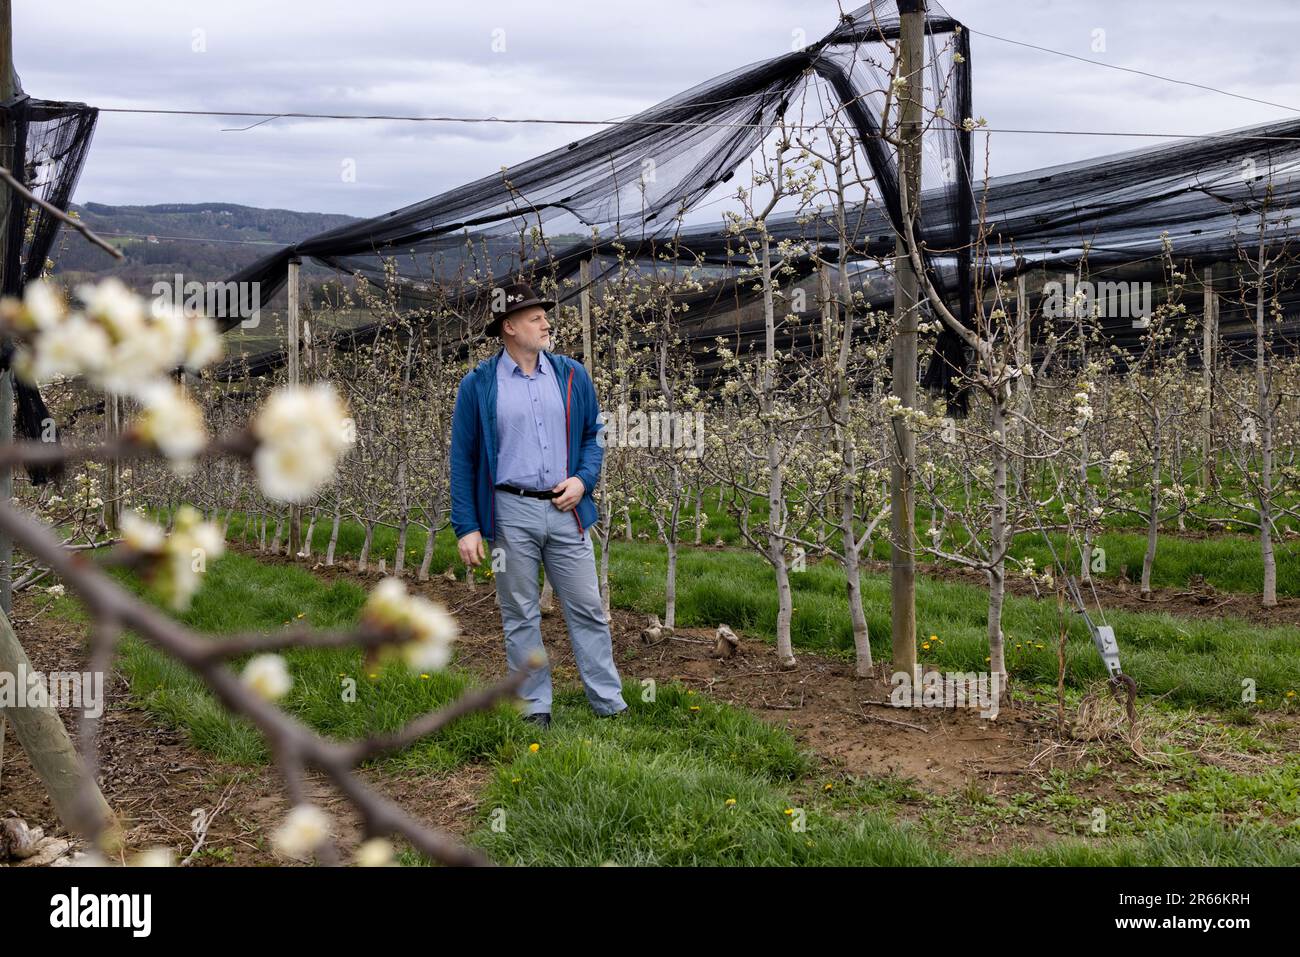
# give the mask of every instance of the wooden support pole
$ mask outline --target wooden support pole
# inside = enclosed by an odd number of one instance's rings
[[[121,459],[115,456],[107,462],[105,486],[105,523],[109,533],[116,533],[119,528],[122,507],[121,468]],[[112,445],[121,433],[121,399],[117,394],[105,393],[105,406],[106,440]]]
[[[34,670],[6,615],[0,614],[0,673],[6,673],[18,686],[17,690],[22,699],[22,706],[3,709],[0,713],[8,717],[19,743],[27,755],[33,769],[46,788],[55,811],[63,825],[74,833],[85,833],[92,820],[104,825],[111,823],[112,814],[98,786],[92,781],[83,789],[81,783],[84,766],[53,704],[29,706],[26,681],[19,682],[19,676],[31,676]]]
[[[0,444],[7,445],[12,443],[14,434],[14,383],[12,371],[7,369],[0,373]],[[13,543],[10,537],[0,533],[0,611],[7,615],[12,611],[12,575]],[[9,502],[13,495],[13,474],[11,468],[6,465],[0,467],[0,501]]]
[[[17,93],[12,52],[12,0],[0,0],[0,102],[8,102]],[[0,445],[13,442],[14,399],[12,370],[7,369],[0,373]],[[0,610],[8,616],[12,606],[12,538],[0,533]],[[7,281],[10,277],[2,275],[10,259],[9,238],[9,221],[14,195],[8,186],[0,186],[0,280]],[[16,136],[13,124],[8,116],[0,118],[0,166],[15,171],[15,148]],[[12,496],[12,468],[0,465],[0,501],[8,502]]]
[[[1203,273],[1204,298],[1203,303],[1202,382],[1205,393],[1201,419],[1201,484],[1202,490],[1209,488],[1213,473],[1213,425],[1212,414],[1214,371],[1216,360],[1216,347],[1218,316],[1218,295],[1213,286],[1214,270],[1212,265],[1207,265]]]
[[[916,662],[915,551],[915,434],[909,423],[897,416],[892,423],[894,441],[891,458],[891,607],[893,669],[914,675]],[[899,0],[901,23],[898,76],[906,81],[901,97],[898,163],[900,174],[899,190],[907,190],[914,236],[920,243],[918,209],[920,192],[922,145],[922,94],[924,82],[924,52],[925,0]],[[905,235],[896,236],[894,309],[897,322],[893,344],[892,369],[892,392],[908,409],[916,407],[918,340],[919,279],[912,266]]]
[[[299,278],[301,259],[296,256],[289,259],[287,277],[287,327],[286,331],[287,347],[287,384],[292,387],[298,385],[300,380],[300,363],[301,327],[299,309]],[[294,560],[302,549],[301,536],[301,505],[291,504],[289,514],[288,554]]]
[[[580,263],[579,281],[580,285],[580,303],[583,343],[583,357],[584,365],[589,376],[593,375],[594,368],[592,327],[590,305],[590,294],[589,285],[591,278],[591,259],[583,259]]]

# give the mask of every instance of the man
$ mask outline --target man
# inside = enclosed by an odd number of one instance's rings
[[[452,422],[451,466],[452,523],[461,559],[472,567],[485,560],[485,539],[503,560],[495,577],[510,674],[526,670],[534,653],[546,663],[529,674],[519,692],[525,703],[525,719],[547,729],[551,724],[552,686],[540,631],[539,564],[544,567],[562,606],[577,665],[590,705],[599,716],[613,716],[626,710],[597,582],[590,529],[599,519],[592,492],[599,476],[603,454],[596,391],[582,364],[545,350],[551,341],[547,311],[555,301],[537,298],[526,283],[513,283],[493,292],[492,316],[485,333],[502,338],[503,348],[461,379]]]

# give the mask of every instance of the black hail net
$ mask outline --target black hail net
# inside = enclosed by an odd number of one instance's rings
[[[429,319],[481,330],[481,289],[517,277],[555,282],[552,295],[563,303],[577,302],[579,265],[589,260],[593,286],[608,281],[620,259],[652,274],[665,254],[708,264],[712,281],[705,292],[680,295],[690,307],[678,330],[705,377],[717,364],[711,348],[720,334],[738,351],[761,346],[765,328],[747,257],[721,225],[682,226],[678,215],[716,193],[767,139],[814,82],[829,93],[836,121],[851,130],[872,177],[870,199],[846,212],[851,285],[865,294],[870,310],[890,308],[893,294],[890,260],[900,224],[895,148],[880,136],[899,17],[896,0],[877,0],[850,13],[823,40],[797,51],[726,73],[659,104],[617,126],[493,175],[388,214],[315,236],[254,263],[231,279],[260,283],[262,303],[283,286],[288,261],[299,255],[382,284],[385,261],[392,262],[410,302],[437,301]],[[927,272],[949,309],[970,323],[977,291],[1026,270],[1122,270],[1124,279],[1163,279],[1167,247],[1182,265],[1230,263],[1259,240],[1258,215],[1266,196],[1271,211],[1264,241],[1271,246],[1287,242],[1296,226],[1280,212],[1291,208],[1300,189],[1300,120],[1285,120],[987,180],[972,176],[972,134],[961,121],[972,116],[969,34],[936,3],[926,11],[926,118],[919,238],[925,244]],[[816,254],[794,262],[792,281],[809,280],[821,260],[835,262],[841,255],[834,208],[811,215],[787,213],[768,219],[771,239],[809,242]],[[923,382],[960,411],[965,404],[959,378],[968,361],[958,337],[944,329],[926,366]],[[1228,355],[1251,339],[1249,305],[1223,299],[1220,321],[1221,344]],[[800,322],[781,323],[779,349],[816,349],[816,296]],[[230,361],[219,373],[228,378],[269,373],[285,361],[282,349]],[[1284,319],[1276,333],[1279,348],[1295,348],[1299,293],[1278,283]],[[342,332],[317,346],[350,349],[384,334],[391,324],[381,321]],[[1137,349],[1141,333],[1122,318],[1100,321],[1104,334],[1121,347]],[[989,272],[976,275],[972,245],[981,211],[987,236],[980,260]],[[544,236],[594,231],[600,235],[555,248]],[[644,182],[642,163],[655,158],[655,177]],[[867,318],[859,314],[848,317],[857,329]]]
[[[23,158],[10,173],[35,196],[66,212],[89,149],[98,111],[83,104],[40,100],[21,94],[1,106],[6,128],[12,132],[15,157]],[[11,190],[9,196],[8,233],[2,287],[3,295],[20,296],[25,285],[41,276],[61,222],[46,210]],[[27,438],[41,438],[50,414],[38,390],[21,382],[15,382],[16,430]],[[40,485],[56,474],[40,466],[27,467],[32,481]],[[0,348],[0,368],[8,369],[14,345],[7,339]]]
[[[807,48],[734,70],[687,90],[611,128],[480,180],[381,216],[332,230],[268,255],[231,277],[232,282],[258,283],[263,304],[284,285],[289,260],[303,256],[340,271],[384,282],[386,259],[394,262],[405,292],[417,301],[435,286],[458,281],[490,285],[512,277],[565,279],[576,273],[580,260],[601,255],[601,240],[553,248],[535,233],[591,232],[594,227],[632,247],[632,257],[653,264],[652,253],[681,228],[677,218],[731,179],[739,165],[751,158],[810,84],[817,83],[834,95],[837,122],[849,128],[869,165],[890,234],[899,223],[895,148],[881,137],[889,78],[900,22],[897,0],[876,0],[846,15],[830,34]],[[930,123],[924,134],[926,203],[920,211],[920,235],[937,249],[961,249],[969,244],[972,198],[970,187],[970,134],[960,123],[971,112],[969,36],[937,3],[927,11],[926,112],[941,111],[947,119]],[[956,312],[970,316],[970,256],[964,253],[931,275]],[[240,369],[264,370],[277,364],[274,353],[240,362]],[[363,341],[380,330],[364,328],[346,334],[347,344]],[[654,159],[654,178],[642,177],[646,159]],[[240,317],[220,317],[224,329],[234,327]],[[469,309],[479,297],[469,294],[459,304]],[[561,298],[571,298],[575,290],[557,290]]]

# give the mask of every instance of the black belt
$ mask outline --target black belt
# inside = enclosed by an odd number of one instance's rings
[[[557,493],[552,490],[528,490],[504,483],[495,485],[495,489],[517,495],[541,499],[550,500],[558,497],[559,493]]]

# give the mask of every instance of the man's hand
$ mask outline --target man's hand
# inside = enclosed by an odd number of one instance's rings
[[[566,479],[554,487],[551,491],[559,493],[552,501],[555,507],[563,511],[572,510],[578,503],[586,492],[583,482],[578,477],[574,476]]]
[[[476,530],[458,539],[458,549],[461,560],[468,566],[474,567],[480,564],[487,555],[480,531]]]

